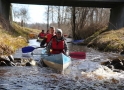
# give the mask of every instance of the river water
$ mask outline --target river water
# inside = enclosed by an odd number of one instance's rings
[[[110,69],[105,66],[101,65],[101,62],[109,60],[110,58],[114,58],[118,57],[118,54],[116,53],[112,53],[100,52],[91,48],[86,48],[88,47],[75,45],[68,43],[70,51],[81,51],[86,52],[86,59],[72,59],[72,63],[69,68],[65,71],[65,74],[60,74],[55,71],[55,70],[48,67],[30,66],[32,67],[27,66],[23,66],[5,67],[0,67],[0,90],[124,90],[124,72],[114,72]],[[40,53],[41,53],[42,48],[38,48],[33,51],[33,55],[30,54],[32,53],[25,53],[25,54],[21,52],[21,49],[18,50],[14,55],[15,58],[28,58],[28,57],[32,58],[37,61],[39,61],[41,57]],[[40,44],[34,39],[29,41],[30,42],[29,44],[30,46],[39,47]],[[66,39],[69,41],[71,41],[71,39]]]

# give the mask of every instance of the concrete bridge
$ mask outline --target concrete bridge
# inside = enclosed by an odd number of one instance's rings
[[[124,27],[124,0],[0,0],[0,15],[1,15],[7,20],[9,20],[9,13],[10,7],[10,3],[28,4],[46,5],[51,5],[64,6],[68,6],[83,7],[91,7],[106,8],[111,8],[110,18],[109,23],[110,21],[109,27],[110,31],[112,29],[118,29]]]

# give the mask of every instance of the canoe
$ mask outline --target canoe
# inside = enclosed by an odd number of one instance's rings
[[[85,40],[73,40],[72,43],[74,44],[78,44],[84,41]]]
[[[42,54],[43,60],[42,58],[43,61],[47,66],[57,70],[63,71],[64,70],[71,64],[71,58],[70,57],[63,54],[63,53],[51,55],[49,56],[43,53],[45,53],[45,50],[42,50]],[[43,56],[43,54],[44,54],[44,55]]]

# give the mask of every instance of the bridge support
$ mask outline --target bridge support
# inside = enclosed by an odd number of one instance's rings
[[[114,30],[119,29],[123,27],[124,27],[124,4],[123,6],[115,7],[116,8],[111,8],[110,16],[109,25],[109,30],[113,30],[112,29]]]
[[[10,3],[8,1],[4,0],[0,0],[0,15],[6,19],[8,22],[9,18],[9,14],[10,8]]]

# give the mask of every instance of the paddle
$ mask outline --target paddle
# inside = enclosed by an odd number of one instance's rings
[[[84,52],[70,52],[69,56],[72,58],[79,59],[85,59],[86,57],[86,53]]]
[[[31,52],[35,49],[40,48],[44,48],[46,46],[42,47],[36,47],[36,48],[31,46],[27,46],[22,48],[22,53],[26,53]]]
[[[86,57],[86,53],[84,52],[70,52],[69,55],[71,58],[80,59],[85,59]],[[22,50],[23,53],[26,53],[31,52],[35,49],[40,48],[44,48],[46,46],[42,47],[35,47],[37,48],[30,46],[26,46],[28,47],[23,47]]]
[[[31,52],[35,49],[39,48],[43,48],[47,46],[40,47],[36,47],[36,48],[31,46],[27,46],[22,48],[22,52],[25,53]],[[67,43],[69,43],[68,41]]]

